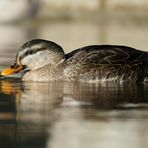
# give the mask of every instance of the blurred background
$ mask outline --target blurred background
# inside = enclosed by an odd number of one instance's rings
[[[55,42],[62,46],[65,52],[69,52],[74,49],[84,46],[92,44],[117,44],[135,47],[135,48],[143,50],[148,50],[148,40],[147,36],[148,32],[148,1],[146,0],[90,0],[25,0],[1,0],[0,3],[0,66],[6,66],[12,63],[15,57],[16,53],[21,46],[30,39],[39,38],[50,40]]]

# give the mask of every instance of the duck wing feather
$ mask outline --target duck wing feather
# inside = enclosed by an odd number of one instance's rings
[[[121,80],[122,79],[127,77],[132,77],[136,79],[139,79],[137,75],[137,71],[142,71],[146,69],[144,65],[147,65],[148,59],[148,53],[143,51],[137,50],[133,48],[125,46],[111,45],[93,45],[91,46],[87,46],[73,51],[65,55],[66,62],[67,64],[65,70],[66,77],[74,79],[94,79],[111,78],[119,76]],[[141,64],[140,69],[139,68],[138,64]],[[143,75],[142,77],[144,77],[145,73],[145,71]]]

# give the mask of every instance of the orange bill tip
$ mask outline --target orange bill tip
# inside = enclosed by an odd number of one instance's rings
[[[20,67],[14,68],[8,68],[4,69],[1,73],[1,76],[5,76],[9,75],[20,72],[20,71],[24,69],[24,67],[20,65],[18,66]]]

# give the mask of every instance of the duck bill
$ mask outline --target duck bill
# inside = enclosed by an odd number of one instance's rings
[[[1,76],[5,76],[17,73],[24,69],[24,66],[20,65],[16,68],[14,67],[15,68],[10,68],[12,67],[4,69],[1,74]]]

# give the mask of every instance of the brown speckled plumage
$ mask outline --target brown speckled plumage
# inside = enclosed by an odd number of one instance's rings
[[[92,45],[94,46],[89,46],[81,48],[70,53],[66,55],[66,61],[67,65],[65,69],[66,73],[66,78],[71,79],[76,79],[79,81],[118,81],[122,82],[124,81],[129,82],[127,81],[138,82],[142,81],[146,78],[147,74],[148,54],[148,52],[137,50],[136,49],[124,46],[110,45]]]
[[[15,64],[21,65],[28,69],[24,76],[23,75],[23,80],[42,81],[74,81],[81,82],[79,81],[88,82],[108,81],[129,82],[143,82],[147,77],[148,56],[148,52],[134,49],[134,48],[124,46],[112,45],[97,45],[87,46],[73,51],[67,54],[65,54],[63,50],[60,46],[53,42],[39,39],[37,39],[28,42],[22,46],[17,55]]]

